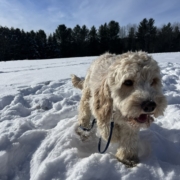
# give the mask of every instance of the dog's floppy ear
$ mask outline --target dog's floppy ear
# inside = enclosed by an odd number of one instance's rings
[[[113,108],[113,100],[112,100],[110,92],[109,87],[104,79],[101,84],[99,88],[95,91],[94,98],[94,100],[93,105],[96,117],[99,121],[99,123],[105,124],[103,123],[108,123],[111,119]]]

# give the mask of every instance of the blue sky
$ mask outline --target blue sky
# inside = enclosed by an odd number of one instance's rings
[[[43,29],[47,34],[54,32],[58,25],[64,24],[68,27],[74,28],[78,24],[82,26],[84,24],[89,28],[94,25],[98,28],[102,24],[107,23],[112,20],[119,22],[120,26],[125,26],[129,24],[138,24],[144,18],[155,18],[155,25],[160,27],[164,24],[176,22],[180,22],[180,0],[0,0],[0,26],[4,26],[18,28],[23,29],[26,31]]]

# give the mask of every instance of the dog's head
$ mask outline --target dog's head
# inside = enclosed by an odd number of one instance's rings
[[[121,120],[122,119],[129,123],[131,126],[142,127],[148,126],[153,119],[153,116],[158,117],[159,115],[163,115],[163,113],[166,107],[166,99],[162,92],[162,86],[161,82],[160,69],[156,61],[152,57],[147,55],[147,53],[139,51],[141,52],[134,52],[136,53],[130,52],[126,53],[120,56],[110,67],[105,81],[103,87],[108,93],[107,95],[104,95],[104,99],[108,98],[108,103],[104,103],[106,104],[106,112],[112,112],[113,108],[120,111],[122,116]],[[110,109],[107,111],[107,107]]]

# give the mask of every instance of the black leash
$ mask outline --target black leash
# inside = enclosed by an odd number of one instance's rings
[[[104,150],[102,152],[101,149],[101,138],[99,138],[98,149],[99,153],[103,154],[104,153],[105,153],[109,146],[111,139],[114,126],[114,122],[112,120],[110,127],[110,135],[109,133],[108,141]],[[87,129],[89,128],[85,128],[80,125],[79,127],[84,131],[89,131],[93,128],[95,123],[96,123],[96,121],[94,118],[91,125],[91,128]]]
[[[104,150],[102,152],[101,149],[101,138],[99,138],[98,149],[100,154],[101,152],[101,154],[105,153],[109,146],[111,139],[114,126],[114,122],[111,122],[110,131],[110,132],[109,136],[108,141]]]
[[[79,127],[84,131],[89,131],[93,128],[95,123],[96,123],[96,120],[94,118],[91,125],[91,128],[87,129],[89,128],[85,128],[80,125]]]

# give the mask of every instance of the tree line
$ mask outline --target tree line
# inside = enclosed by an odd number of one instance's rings
[[[153,18],[148,19],[144,18],[138,25],[129,25],[122,27],[120,27],[119,23],[114,21],[100,25],[98,29],[94,26],[89,29],[85,25],[81,26],[77,25],[73,28],[69,28],[63,24],[58,26],[54,33],[47,36],[44,30],[26,32],[23,30],[11,28],[4,27],[0,26],[0,61],[14,60],[33,59],[45,59],[52,58],[71,57],[90,56],[94,56],[99,55],[105,52],[117,53],[118,54],[128,51],[142,50],[149,53],[164,52],[175,52],[180,51],[180,24],[178,23],[170,24],[172,23],[165,24],[159,28],[154,25],[155,22]]]

